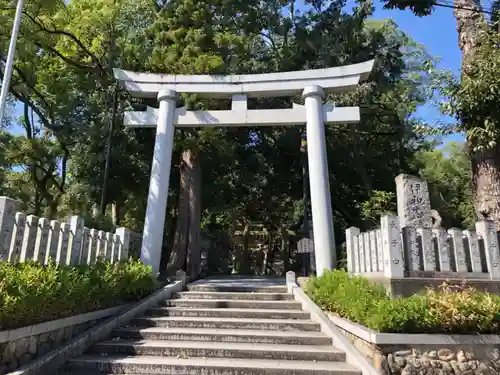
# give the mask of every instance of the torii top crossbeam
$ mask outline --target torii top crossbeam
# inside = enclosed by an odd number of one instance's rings
[[[136,98],[158,98],[159,109],[150,108],[146,111],[125,113],[125,126],[156,127],[156,135],[141,253],[141,260],[152,267],[154,273],[158,272],[160,263],[174,136],[174,127],[199,126],[253,126],[298,125],[306,124],[310,190],[313,221],[314,247],[317,274],[321,275],[325,269],[332,269],[335,265],[335,248],[324,123],[354,123],[360,120],[358,107],[336,108],[332,105],[323,103],[324,93],[349,91],[355,89],[359,82],[367,78],[373,68],[374,61],[332,68],[276,73],[220,76],[216,75],[169,75],[131,72],[114,68],[115,78]],[[178,93],[194,93],[206,98],[232,98],[231,110],[215,111],[188,111],[184,108],[177,108]],[[264,110],[248,110],[247,97],[275,97],[300,95],[304,98],[305,105],[294,104],[292,108]],[[199,264],[189,266],[190,271],[196,277]]]
[[[372,71],[374,60],[364,62],[346,66],[320,69],[274,73],[237,75],[172,75],[145,73],[137,73],[119,69],[114,69],[115,78],[120,81],[128,92],[137,97],[156,98],[158,93],[163,89],[170,89],[180,93],[196,93],[203,97],[218,98],[229,98],[234,95],[243,94],[249,97],[263,97],[292,96],[301,93],[305,87],[318,85],[326,92],[340,92],[353,90],[361,81],[365,80]]]

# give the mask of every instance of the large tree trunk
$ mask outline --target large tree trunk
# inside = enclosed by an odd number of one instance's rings
[[[176,223],[176,228],[172,250],[167,267],[167,274],[171,275],[186,265],[186,271],[189,277],[194,277],[198,276],[201,261],[199,245],[201,208],[201,167],[197,153],[191,150],[187,150],[182,153],[180,167],[180,186],[178,212]]]
[[[187,272],[188,276],[195,278],[200,275],[201,269],[200,231],[201,211],[201,166],[198,154],[194,154],[189,152],[187,156],[186,161],[190,175],[189,202],[189,233],[187,247]]]
[[[487,151],[480,153],[471,153],[473,179],[474,199],[474,205],[477,216],[480,220],[494,220],[500,229],[500,145]]]
[[[288,232],[286,227],[282,225],[280,229],[281,241],[281,255],[283,263],[283,273],[285,273],[290,270],[289,269],[289,245]]]
[[[187,171],[188,167],[186,162],[187,152],[183,152],[181,157],[180,170],[180,180],[179,199],[175,234],[172,249],[167,266],[167,274],[170,275],[175,274],[175,272],[183,267],[187,252],[187,247],[189,231],[189,203],[190,175]]]
[[[483,152],[473,152],[475,145],[472,139],[468,139],[468,147],[471,159],[472,169],[473,176],[472,176],[474,195],[474,205],[476,213],[479,219],[484,220],[493,220],[500,226],[500,146],[492,148]],[[454,13],[456,18],[459,46],[462,52],[462,77],[469,74],[475,51],[478,42],[477,37],[481,23],[485,21],[480,10],[479,4],[474,0],[455,0],[455,8]]]

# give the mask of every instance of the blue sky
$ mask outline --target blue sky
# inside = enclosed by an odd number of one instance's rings
[[[423,45],[431,55],[440,59],[440,68],[450,70],[458,75],[459,73],[461,61],[461,55],[458,45],[458,35],[456,29],[453,9],[441,7],[436,7],[432,15],[424,17],[416,17],[410,11],[390,10],[384,10],[379,2],[376,7],[374,18],[381,19],[391,18],[403,31],[409,35],[417,42]],[[435,123],[445,119],[438,109],[431,105],[425,105],[418,109],[416,116],[425,120],[430,123]],[[460,141],[464,138],[459,135],[455,135],[447,137],[443,141]]]

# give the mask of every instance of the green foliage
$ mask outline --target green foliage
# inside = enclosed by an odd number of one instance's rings
[[[6,262],[0,262],[0,330],[11,329],[75,315],[115,306],[122,304],[136,301],[148,295],[158,287],[157,282],[151,277],[151,270],[140,262],[132,259],[125,262],[112,264],[106,261],[100,261],[91,266],[84,265],[75,267],[65,266],[58,266],[52,263],[44,266],[34,262],[13,264]]]
[[[473,56],[469,58],[466,73],[462,75],[461,80],[443,72],[440,78],[441,84],[441,93],[450,99],[442,104],[443,113],[453,116],[458,119],[457,130],[465,133],[473,151],[485,151],[496,146],[500,137],[500,111],[497,104],[500,99],[500,52],[498,48],[500,41],[500,34],[483,23],[479,23],[476,30],[477,46]]]
[[[423,16],[430,15],[435,7],[436,1],[434,0],[383,0],[384,8],[389,9],[398,9],[403,10],[408,9],[418,16]]]
[[[390,299],[387,295],[384,288],[358,276],[351,276],[343,271],[336,270],[327,272],[319,278],[312,278],[306,286],[306,291],[313,301],[325,310],[380,332],[397,333],[500,333],[500,297],[489,293],[479,292],[472,288],[465,285],[459,286],[452,286],[444,284],[437,290],[428,289],[420,294],[406,298]]]
[[[361,203],[361,213],[363,217],[369,221],[374,224],[379,225],[380,221],[380,217],[387,214],[391,214],[397,211],[396,194],[392,192],[374,190],[371,195],[369,200]]]
[[[429,189],[431,197],[431,206],[439,212],[443,220],[442,225],[447,228],[453,227],[474,228],[476,217],[473,204],[472,181],[472,175],[470,158],[468,153],[464,144],[450,142],[442,148],[434,150],[417,152],[415,160],[416,164],[419,170],[419,174],[429,183]]]

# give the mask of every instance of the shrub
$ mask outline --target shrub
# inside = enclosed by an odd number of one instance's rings
[[[380,332],[405,333],[500,333],[500,297],[492,294],[477,291],[467,285],[455,286],[444,284],[436,290],[427,289],[421,293],[408,298],[390,299],[387,295],[384,288],[358,276],[350,276],[346,272],[337,270],[328,272],[319,278],[312,278],[306,286],[306,291],[313,301],[325,310]]]
[[[139,300],[149,294],[157,288],[158,284],[151,275],[151,269],[135,259],[129,261],[112,264],[108,261],[98,261],[95,265],[67,266],[58,266],[53,263],[44,266],[34,262],[12,264],[5,262],[0,262],[0,330],[11,329],[75,315]]]

